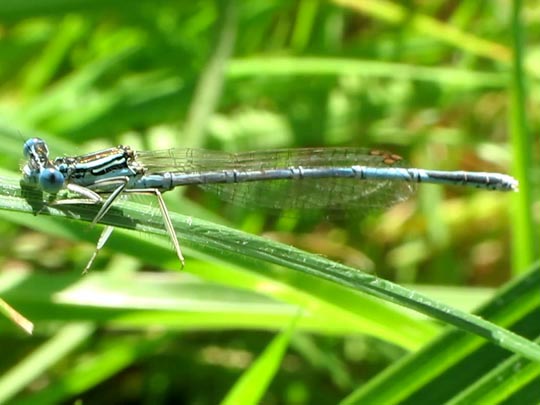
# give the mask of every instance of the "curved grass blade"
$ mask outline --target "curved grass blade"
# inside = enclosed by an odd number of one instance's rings
[[[460,330],[450,330],[418,352],[410,354],[384,371],[345,399],[342,404],[371,403],[395,404],[424,402],[429,403],[484,403],[500,403],[504,395],[517,394],[535,390],[527,387],[531,380],[538,379],[540,372],[539,363],[518,355],[511,355],[490,344]],[[529,272],[513,282],[503,289],[477,311],[478,315],[508,327],[539,342],[540,326],[538,315],[540,307],[540,298],[538,291],[540,284],[540,264],[537,263]],[[526,403],[529,401],[517,401],[514,403]]]
[[[409,350],[417,350],[438,335],[440,327],[382,301],[341,286],[310,277],[302,273],[283,273],[282,269],[260,263],[255,268],[251,262],[248,267],[241,256],[230,256],[221,264],[217,254],[210,255],[198,250],[190,250],[188,245],[185,250],[192,257],[186,270],[209,282],[255,292],[302,307],[321,320],[322,328],[310,326],[302,320],[302,329],[320,333],[336,333],[341,335],[361,333],[374,336]],[[39,274],[32,273],[23,284],[2,293],[21,308],[26,308],[35,320],[50,319],[50,315],[59,313],[49,298],[62,293],[66,285],[76,283],[77,288],[69,287],[75,295],[73,305],[99,305],[98,321],[108,312],[110,297],[125,296],[127,306],[142,293],[133,294],[133,289],[138,292],[140,287],[127,285],[125,279],[119,285],[118,280],[103,279],[98,285],[87,285],[88,278],[80,279],[80,272],[88,256],[83,256],[79,265],[68,274],[72,277],[65,281],[59,276],[45,278]],[[162,238],[141,237],[141,233],[117,229],[108,243],[108,249],[136,257],[143,263],[162,268],[179,269],[179,263],[168,242]],[[63,218],[42,216],[38,218],[17,212],[0,212],[0,216],[39,232],[68,240],[89,242],[90,246],[94,245],[100,230],[89,228],[88,224]],[[205,328],[220,327],[223,321],[232,327],[248,327],[251,319],[251,328],[271,328],[284,324],[275,316],[270,324],[255,313],[250,315],[243,309],[238,314],[246,321],[241,324],[221,314],[217,323],[202,319]],[[216,290],[207,293],[199,288],[195,291],[174,288],[175,282],[169,278],[170,290],[180,297],[207,297],[192,303],[203,310],[197,316],[200,322],[206,307],[222,295]],[[145,285],[141,299],[154,300],[153,293],[163,297],[170,296],[150,280],[142,279]],[[36,306],[25,307],[25,301],[39,302],[37,313],[30,311]],[[232,309],[230,302],[222,302],[215,305]],[[82,297],[87,297],[90,291],[93,299],[81,301]],[[235,293],[233,300],[246,301]],[[171,314],[166,323],[174,327],[169,318],[179,315]],[[102,273],[91,273],[90,280]],[[183,307],[178,301],[175,305],[180,311]],[[251,300],[244,305],[256,307]],[[189,312],[195,315],[190,307]],[[0,292],[2,287],[0,277]]]
[[[478,335],[499,346],[524,356],[532,360],[540,361],[540,346],[507,330],[478,317],[440,303],[416,292],[361,271],[300,250],[293,247],[201,220],[172,213],[171,217],[175,230],[183,243],[203,253],[214,255],[226,261],[243,259],[266,267],[270,263],[341,285],[417,311],[431,317]],[[104,224],[158,234],[164,234],[162,219],[157,211],[152,210],[153,214],[149,214],[148,207],[130,202],[121,202],[102,219]],[[21,190],[12,179],[4,179],[1,189],[0,208],[26,212],[34,212],[30,203],[21,197]],[[91,222],[95,215],[95,208],[69,206],[69,210],[62,211],[55,208],[47,208],[43,212],[49,215],[74,218]]]

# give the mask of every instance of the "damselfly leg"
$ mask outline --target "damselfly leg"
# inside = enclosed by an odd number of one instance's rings
[[[100,209],[92,221],[92,225],[94,225],[103,219],[112,206],[116,199],[123,194],[149,194],[155,196],[158,202],[163,219],[165,229],[172,243],[182,267],[186,264],[166,205],[161,193],[158,189],[125,189],[129,182],[129,178],[125,177],[118,177],[109,179],[97,180],[92,187],[101,189],[106,188],[117,187],[104,199],[92,189],[71,184],[67,188],[71,191],[87,198],[60,199],[52,202],[51,205],[77,205],[84,204],[93,205],[102,204]],[[111,235],[114,228],[108,225],[102,232],[97,243],[95,251],[83,271],[83,274],[88,272],[99,252],[103,247]]]

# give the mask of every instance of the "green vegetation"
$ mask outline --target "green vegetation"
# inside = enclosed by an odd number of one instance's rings
[[[534,155],[539,122],[535,114],[539,85],[538,62],[528,45],[538,39],[539,6],[516,1],[495,6],[474,1],[409,3],[366,0],[233,1],[61,1],[20,2],[0,1],[0,218],[0,348],[0,403],[118,402],[253,403],[499,403],[505,400],[523,404],[540,397],[540,267],[538,263],[538,225],[531,213],[538,204],[538,163]],[[389,209],[331,222],[318,217],[272,216],[265,212],[224,205],[218,198],[195,189],[174,190],[165,195],[187,262],[182,270],[164,232],[158,209],[147,196],[120,201],[102,221],[117,228],[88,275],[80,275],[103,228],[89,226],[97,208],[88,206],[44,210],[35,216],[44,196],[22,194],[19,182],[23,140],[37,135],[47,140],[53,156],[80,154],[124,143],[139,149],[190,147],[230,151],[317,146],[346,146],[384,148],[406,157],[411,166],[447,170],[496,171],[517,176],[521,192],[513,194],[421,185],[415,197]]]

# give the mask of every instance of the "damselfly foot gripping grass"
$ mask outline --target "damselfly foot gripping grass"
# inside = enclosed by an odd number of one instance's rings
[[[120,146],[83,155],[50,159],[47,144],[40,137],[25,141],[23,152],[26,162],[22,170],[25,182],[51,195],[52,205],[82,204],[101,205],[93,220],[94,225],[103,218],[120,195],[128,193],[151,194],[157,198],[166,229],[180,262],[184,265],[184,258],[168,211],[161,193],[179,186],[196,185],[215,192],[223,199],[234,203],[277,210],[307,210],[350,211],[373,207],[386,207],[405,199],[414,191],[416,183],[446,184],[502,191],[517,191],[518,183],[513,177],[499,173],[456,171],[439,171],[403,167],[401,156],[379,151],[354,148],[319,148],[271,150],[230,154],[222,152],[191,149],[174,149],[158,151],[135,151],[128,146]],[[83,272],[88,271],[98,253],[112,233],[113,227],[107,226],[102,233],[95,251]],[[56,199],[57,193],[64,189],[74,194],[76,198]]]

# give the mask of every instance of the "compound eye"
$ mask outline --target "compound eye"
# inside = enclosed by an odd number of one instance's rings
[[[62,189],[64,181],[64,176],[57,170],[53,168],[47,168],[42,170],[39,176],[39,183],[42,190],[48,193],[54,194],[55,193]]]
[[[42,153],[44,152],[47,156],[48,154],[48,149],[46,143],[40,138],[35,137],[37,138],[33,138],[29,139],[24,143],[23,152],[24,157],[28,159],[32,154],[32,152],[34,152],[39,149],[42,149]]]
[[[35,149],[36,145],[37,145],[44,142],[39,138],[32,138],[30,139],[29,139],[24,143],[23,152],[24,157],[27,158],[31,155],[32,150]]]

